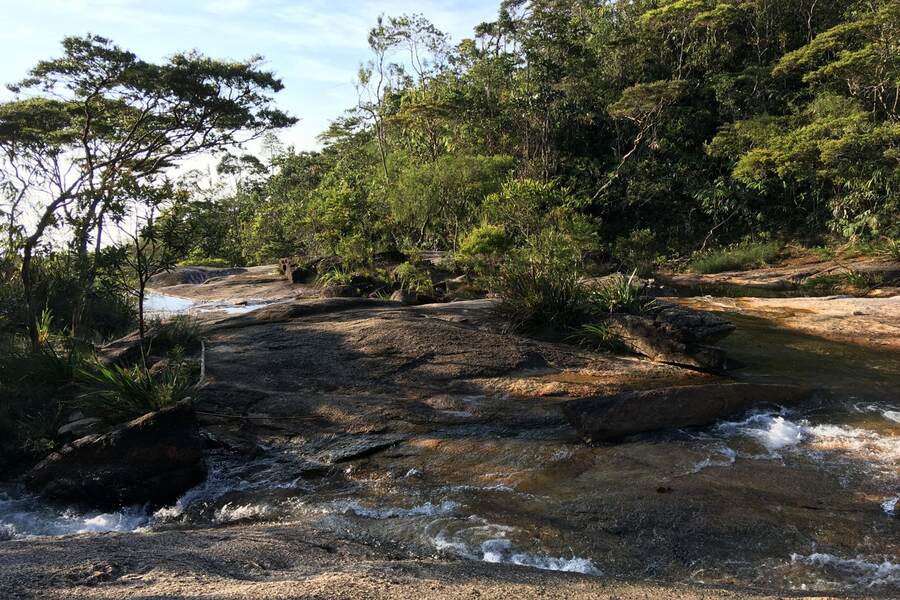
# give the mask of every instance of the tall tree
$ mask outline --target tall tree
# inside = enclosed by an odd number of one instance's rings
[[[272,72],[262,70],[260,56],[239,62],[218,61],[194,52],[174,55],[161,65],[145,61],[103,37],[90,36],[65,38],[62,57],[38,63],[24,81],[10,87],[17,99],[0,104],[0,151],[4,152],[0,169],[9,180],[12,173],[24,174],[31,184],[29,195],[40,206],[36,224],[26,233],[22,245],[22,279],[25,290],[27,323],[33,345],[37,345],[36,309],[33,299],[32,261],[34,253],[49,229],[66,221],[73,227],[76,253],[85,263],[92,234],[100,235],[103,220],[112,211],[121,211],[118,191],[125,180],[147,182],[186,157],[218,151],[263,135],[270,130],[291,125],[296,120],[273,107],[270,94],[283,88]]]

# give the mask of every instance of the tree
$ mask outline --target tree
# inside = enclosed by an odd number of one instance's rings
[[[149,63],[100,36],[66,37],[61,58],[39,62],[26,79],[11,87],[18,98],[0,105],[0,150],[4,154],[0,172],[21,192],[23,179],[29,182],[29,199],[39,206],[37,222],[23,237],[21,278],[25,289],[27,323],[33,346],[37,344],[36,308],[33,301],[31,268],[34,252],[49,229],[64,224],[72,226],[76,254],[86,263],[92,234],[95,252],[100,252],[103,220],[122,212],[120,188],[127,180],[145,184],[184,158],[241,144],[274,129],[294,124],[295,120],[272,106],[270,94],[283,88],[274,74],[260,69],[260,56],[241,62],[218,61],[194,52],[174,55],[163,64]],[[84,287],[91,285],[89,269]]]
[[[116,265],[115,276],[120,288],[136,300],[140,340],[144,340],[146,331],[144,306],[148,282],[153,276],[171,270],[189,249],[190,237],[186,232],[184,223],[180,216],[179,204],[185,199],[175,192],[170,181],[161,185],[135,186],[131,191],[131,205],[133,224],[128,224],[123,220],[117,223],[121,238],[124,242],[111,249],[113,256],[110,262]],[[168,217],[160,220],[159,215],[164,208]]]

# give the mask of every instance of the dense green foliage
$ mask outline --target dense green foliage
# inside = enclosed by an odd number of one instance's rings
[[[496,21],[476,25],[473,36],[454,45],[420,14],[379,19],[369,34],[370,59],[360,66],[357,101],[322,133],[320,151],[302,152],[283,147],[272,132],[296,122],[272,104],[282,84],[256,57],[240,62],[214,60],[192,51],[153,64],[99,36],[65,38],[62,57],[39,62],[0,105],[0,338],[14,340],[0,358],[0,437],[19,452],[44,434],[19,434],[24,418],[52,430],[82,360],[74,349],[120,333],[133,325],[151,277],[178,264],[242,266],[293,258],[324,286],[347,286],[385,297],[393,290],[448,299],[489,292],[501,295],[500,313],[515,329],[578,329],[597,346],[612,341],[599,313],[648,311],[629,279],[621,278],[598,290],[585,283],[584,271],[649,274],[671,257],[691,257],[690,267],[700,273],[757,266],[773,260],[786,242],[817,245],[848,241],[897,259],[900,228],[900,3],[892,0],[501,0]],[[185,396],[184,381],[155,378],[143,366],[91,371],[105,410],[124,416]],[[178,322],[157,328],[157,349],[199,340],[200,332]],[[222,158],[216,175],[174,173],[184,158],[211,154]],[[821,289],[874,284],[853,273],[841,280],[819,281]],[[63,332],[67,341],[54,351],[48,339]],[[259,149],[256,154],[235,155],[237,148]],[[27,331],[30,351],[20,342]]]
[[[526,245],[525,239],[539,229],[558,228],[586,251],[598,252],[618,267],[649,274],[661,257],[758,239],[825,240],[900,236],[900,129],[898,107],[900,12],[895,1],[795,0],[655,0],[599,2],[595,0],[503,0],[496,21],[477,26],[474,37],[453,46],[421,16],[382,19],[370,34],[372,58],[360,71],[360,102],[323,133],[324,150],[305,154],[277,148],[266,162],[248,158],[231,162],[232,184],[193,202],[198,224],[221,240],[234,240],[229,250],[210,246],[208,234],[197,237],[196,251],[206,256],[233,256],[234,264],[266,262],[287,254],[340,255],[350,263],[365,264],[377,253],[423,249],[460,251],[463,259]]]

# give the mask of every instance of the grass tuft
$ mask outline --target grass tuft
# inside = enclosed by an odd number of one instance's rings
[[[776,242],[754,243],[745,242],[729,248],[711,251],[696,255],[689,263],[689,270],[696,273],[707,274],[763,267],[773,262],[778,256],[781,250],[781,245]]]
[[[127,367],[116,365],[107,365],[97,362],[79,372],[79,377],[91,390],[78,397],[78,405],[82,410],[111,422],[123,422],[166,407],[192,396],[195,386],[190,368],[182,361],[176,359],[158,374],[154,374],[142,365]]]
[[[642,287],[637,283],[635,270],[628,279],[620,274],[614,275],[601,284],[594,287],[590,290],[590,302],[594,312],[605,313],[625,313],[637,315],[642,315],[652,311],[656,304],[655,299],[644,297]]]

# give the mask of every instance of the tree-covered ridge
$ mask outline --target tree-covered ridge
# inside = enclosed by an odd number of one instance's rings
[[[479,223],[492,221],[483,204],[508,178],[549,182],[557,188],[556,205],[578,197],[578,212],[597,227],[596,250],[612,250],[615,240],[650,229],[654,251],[688,253],[698,248],[761,237],[799,238],[896,236],[898,232],[898,22],[898,2],[703,0],[604,2],[584,0],[502,1],[496,21],[476,26],[474,36],[454,46],[421,15],[382,19],[368,36],[373,58],[361,66],[358,102],[321,135],[326,148],[316,153],[281,152],[260,169],[240,174],[238,192],[225,200],[238,206],[242,254],[231,259],[259,263],[288,253],[333,254],[362,258],[376,252],[414,248],[454,250]]]

